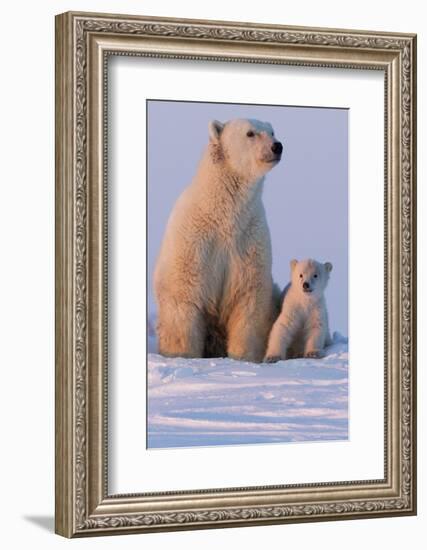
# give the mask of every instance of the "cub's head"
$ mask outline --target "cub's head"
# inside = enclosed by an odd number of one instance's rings
[[[225,162],[237,174],[244,179],[251,180],[256,180],[263,176],[280,161],[283,149],[282,143],[275,138],[273,129],[270,123],[251,119],[234,119],[224,123],[214,120],[209,123],[209,131],[211,154],[214,162]]]
[[[320,296],[324,291],[327,285],[330,273],[332,270],[332,266],[331,262],[321,263],[311,259],[299,261],[294,259],[290,263],[292,288],[296,288],[307,296]]]

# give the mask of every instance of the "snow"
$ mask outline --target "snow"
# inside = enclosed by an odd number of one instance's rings
[[[323,359],[294,359],[271,364],[257,364],[224,358],[205,359],[166,358],[155,353],[148,353],[148,448],[160,448],[290,442],[347,440],[348,436],[348,340],[335,332],[332,345],[328,348]],[[149,330],[149,352],[155,349],[154,331]]]

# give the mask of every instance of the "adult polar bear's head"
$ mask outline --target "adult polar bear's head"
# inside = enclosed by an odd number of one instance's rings
[[[282,143],[275,138],[273,129],[270,123],[251,119],[234,119],[224,123],[214,120],[209,123],[209,131],[211,152],[214,162],[225,162],[233,173],[248,181],[257,181],[280,161],[283,149]]]

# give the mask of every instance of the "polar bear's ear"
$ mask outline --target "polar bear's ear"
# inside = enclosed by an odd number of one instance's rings
[[[328,273],[332,271],[332,263],[328,262],[327,261],[324,265],[325,268]]]
[[[291,271],[292,272],[296,265],[297,265],[298,261],[299,260],[293,259],[290,261],[290,265]]]
[[[215,120],[213,120],[209,122],[209,136],[212,141],[218,141],[219,138],[222,131],[224,127],[224,124],[219,121]]]

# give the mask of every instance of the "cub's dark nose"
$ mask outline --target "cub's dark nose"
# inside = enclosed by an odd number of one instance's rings
[[[278,155],[282,154],[283,148],[283,146],[281,142],[277,141],[275,142],[274,142],[271,148],[272,152],[277,155]]]
[[[308,282],[304,282],[303,285],[303,289],[305,290],[309,289],[309,284]]]

